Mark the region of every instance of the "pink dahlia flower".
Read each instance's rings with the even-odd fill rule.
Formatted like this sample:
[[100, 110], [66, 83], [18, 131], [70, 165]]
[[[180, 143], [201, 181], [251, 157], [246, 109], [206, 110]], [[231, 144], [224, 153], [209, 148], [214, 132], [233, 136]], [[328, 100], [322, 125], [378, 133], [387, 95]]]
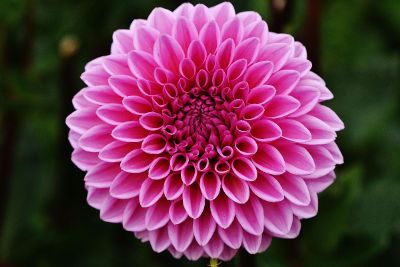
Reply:
[[318, 203], [317, 194], [334, 182], [334, 166], [344, 161], [335, 143], [336, 131], [343, 129], [343, 123], [333, 111], [320, 103], [333, 97], [322, 79], [312, 71], [304, 46], [288, 35], [269, 32], [266, 22], [256, 12], [242, 12], [237, 14], [229, 2], [209, 8], [203, 5], [183, 4], [172, 12], [162, 8], [155, 8], [146, 20], [134, 20], [129, 30], [118, 30], [114, 33], [111, 54], [95, 59], [87, 65], [82, 77], [87, 86], [77, 93], [73, 100], [76, 110], [65, 120], [70, 129], [69, 139], [73, 147], [72, 160], [79, 168], [87, 172], [84, 181], [88, 193], [87, 202], [100, 211], [101, 220], [120, 224], [142, 241], [148, 241], [157, 253], [168, 249], [176, 258], [184, 255], [193, 261], [202, 256], [230, 260], [241, 246], [251, 254], [265, 251], [273, 238], [295, 238], [300, 232], [300, 220], [316, 215]]

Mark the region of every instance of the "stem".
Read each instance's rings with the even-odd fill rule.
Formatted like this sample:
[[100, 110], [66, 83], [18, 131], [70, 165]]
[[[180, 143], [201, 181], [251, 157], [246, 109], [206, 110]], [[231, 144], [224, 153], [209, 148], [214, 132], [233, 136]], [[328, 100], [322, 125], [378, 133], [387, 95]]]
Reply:
[[212, 267], [218, 267], [220, 264], [221, 263], [217, 260], [219, 259], [210, 258], [209, 266]]

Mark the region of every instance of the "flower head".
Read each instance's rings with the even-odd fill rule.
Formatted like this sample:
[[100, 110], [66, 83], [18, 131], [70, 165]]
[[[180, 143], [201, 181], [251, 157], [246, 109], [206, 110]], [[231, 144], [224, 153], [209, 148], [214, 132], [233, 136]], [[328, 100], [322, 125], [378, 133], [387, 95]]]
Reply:
[[258, 253], [268, 248], [272, 237], [293, 238], [300, 233], [300, 220], [317, 214], [317, 195], [335, 180], [334, 167], [344, 161], [335, 143], [336, 131], [343, 129], [343, 124], [333, 111], [320, 103], [333, 97], [322, 79], [312, 71], [304, 46], [288, 35], [269, 32], [267, 25], [256, 12], [242, 12], [237, 14], [229, 2], [209, 8], [203, 5], [183, 4], [172, 12], [162, 8], [155, 8], [146, 20], [134, 20], [129, 30], [119, 30], [114, 33], [111, 54], [94, 60], [87, 65], [82, 77], [87, 86], [78, 92], [72, 101], [76, 110], [65, 120], [70, 129], [69, 139], [74, 149], [71, 160], [87, 173], [84, 179], [90, 205], [100, 210], [101, 220], [118, 223], [144, 241], [149, 241], [155, 251], [169, 250], [176, 258], [184, 255], [192, 261], [204, 256], [226, 260], [232, 258], [241, 246], [250, 253]]

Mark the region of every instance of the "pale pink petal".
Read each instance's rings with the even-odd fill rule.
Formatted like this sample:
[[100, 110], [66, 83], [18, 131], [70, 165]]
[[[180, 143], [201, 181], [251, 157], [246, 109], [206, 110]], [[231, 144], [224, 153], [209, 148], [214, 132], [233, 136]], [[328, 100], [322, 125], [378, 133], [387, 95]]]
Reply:
[[177, 41], [170, 36], [166, 35], [161, 35], [158, 39], [155, 44], [154, 51], [155, 60], [157, 61], [159, 65], [175, 73], [179, 71], [179, 65], [180, 61], [184, 58], [184, 54], [181, 47]]
[[100, 125], [95, 126], [90, 129], [82, 135], [79, 139], [79, 146], [86, 151], [91, 152], [100, 152], [105, 146], [113, 141], [113, 139], [111, 135], [112, 127], [108, 125], [104, 125], [100, 124]]
[[309, 179], [305, 180], [310, 191], [315, 191], [313, 192], [319, 193], [323, 191], [327, 188], [335, 181], [336, 177], [335, 173], [332, 171], [326, 175], [321, 177], [317, 179]]
[[244, 78], [248, 83], [250, 88], [253, 88], [263, 84], [268, 80], [272, 73], [274, 65], [269, 61], [260, 61], [255, 63], [248, 68], [244, 77]]
[[288, 233], [292, 227], [293, 219], [293, 214], [290, 206], [286, 202], [282, 201], [282, 202], [275, 203], [263, 202], [264, 214], [264, 220], [265, 226], [271, 233], [276, 234], [284, 235]]
[[153, 75], [154, 71], [157, 66], [156, 62], [154, 60], [152, 55], [146, 52], [136, 50], [130, 52], [128, 58], [128, 64], [131, 71], [135, 76], [135, 77], [140, 78], [151, 80], [153, 79]]
[[168, 231], [167, 227], [164, 227], [157, 230], [151, 231], [149, 231], [149, 241], [154, 251], [159, 253], [165, 250], [169, 247], [171, 243], [169, 239]]
[[262, 242], [262, 235], [253, 235], [246, 232], [243, 232], [243, 246], [246, 250], [248, 252], [251, 254], [255, 254], [258, 253], [260, 247]]
[[193, 224], [192, 220], [188, 219], [181, 223], [182, 224], [174, 225], [171, 221], [168, 225], [168, 233], [171, 243], [177, 251], [182, 252], [183, 252], [188, 248], [192, 241], [194, 236], [193, 235]]
[[323, 105], [317, 105], [308, 113], [323, 121], [331, 127], [334, 131], [338, 131], [344, 129], [344, 125], [343, 123], [334, 111], [333, 112], [330, 108]]
[[301, 105], [299, 101], [293, 97], [284, 95], [277, 95], [270, 101], [266, 104], [265, 109], [265, 115], [270, 118], [281, 118], [287, 116], [291, 114], [300, 108]]
[[143, 140], [148, 135], [148, 131], [141, 126], [137, 121], [133, 121], [131, 122], [126, 122], [121, 124], [114, 128], [111, 134], [113, 138], [125, 142], [139, 142]]
[[287, 140], [300, 143], [309, 141], [312, 137], [310, 132], [304, 125], [297, 121], [293, 119], [285, 119], [277, 121], [277, 123], [282, 131], [282, 138], [286, 139]]
[[110, 186], [115, 178], [119, 173], [120, 171], [119, 164], [114, 163], [100, 162], [95, 166], [95, 167], [89, 170], [84, 179], [86, 185], [98, 188], [105, 188], [110, 187]]
[[279, 94], [287, 94], [291, 93], [298, 83], [300, 79], [300, 75], [297, 71], [289, 70], [280, 70], [282, 71], [275, 72], [270, 78], [268, 82], [268, 84], [272, 85], [276, 89], [276, 93]]
[[216, 229], [216, 224], [208, 209], [206, 209], [199, 218], [195, 219], [193, 222], [193, 230], [194, 236], [199, 245], [203, 246], [207, 244], [210, 240], [212, 238], [213, 234]]
[[176, 39], [181, 46], [183, 50], [183, 51], [187, 51], [188, 48], [190, 44], [193, 40], [197, 39], [198, 35], [198, 33], [196, 27], [193, 22], [188, 19], [184, 17], [179, 17], [176, 21], [173, 28], [172, 32], [172, 36]]
[[211, 15], [208, 9], [205, 5], [201, 4], [197, 4], [196, 6], [195, 4], [192, 14], [191, 19], [196, 27], [196, 28], [200, 33], [200, 31], [207, 22], [211, 20]]
[[177, 200], [173, 202], [169, 208], [169, 215], [170, 219], [173, 224], [181, 224], [188, 216], [188, 215], [183, 205], [183, 201], [181, 200]]
[[120, 104], [105, 104], [107, 105], [103, 105], [97, 109], [96, 113], [99, 118], [105, 122], [111, 125], [118, 125], [127, 121], [131, 121], [135, 119], [137, 117], [131, 113], [127, 110], [126, 110], [124, 106]]
[[288, 174], [290, 173], [285, 173], [277, 178], [283, 190], [286, 199], [287, 199], [294, 204], [298, 205], [305, 206], [309, 204], [311, 200], [310, 193], [306, 184], [302, 178], [296, 175]]
[[292, 203], [291, 208], [293, 212], [299, 219], [306, 218], [306, 219], [314, 217], [317, 214], [318, 210], [318, 202], [317, 193], [313, 192], [310, 192], [311, 197], [311, 201], [307, 206], [303, 206], [297, 205]]
[[219, 26], [222, 28], [222, 27], [226, 21], [235, 16], [235, 10], [232, 4], [228, 2], [224, 2], [210, 8], [211, 13], [214, 17]]
[[224, 24], [221, 30], [221, 40], [223, 41], [230, 38], [233, 40], [235, 44], [239, 44], [243, 37], [243, 30], [244, 32], [243, 26], [239, 18], [235, 17], [225, 23]]
[[156, 41], [159, 35], [158, 31], [153, 28], [148, 26], [143, 25], [139, 27], [133, 32], [133, 41], [134, 47], [138, 50], [139, 50], [152, 54], [155, 41]]
[[249, 65], [252, 64], [258, 54], [259, 46], [260, 42], [258, 38], [254, 37], [245, 40], [238, 45], [235, 50], [234, 61], [240, 59], [245, 59]]
[[100, 105], [112, 103], [120, 103], [122, 99], [119, 95], [118, 95], [108, 86], [95, 86], [86, 89], [83, 94], [86, 99], [92, 103]]
[[96, 109], [90, 108], [85, 108], [87, 109], [83, 109], [77, 110], [70, 114], [66, 119], [66, 123], [69, 128], [75, 132], [80, 134], [84, 134], [86, 131], [95, 126], [102, 123], [102, 121], [97, 117], [96, 113]]
[[200, 32], [199, 37], [204, 46], [208, 53], [214, 53], [217, 48], [217, 46], [219, 50], [220, 38], [220, 30], [217, 24], [214, 20], [211, 21], [204, 25]]
[[223, 227], [218, 227], [218, 233], [220, 237], [226, 245], [234, 249], [238, 249], [241, 246], [243, 238], [243, 231], [242, 226], [236, 221], [238, 220], [234, 220], [230, 225], [229, 227], [221, 228]]
[[152, 111], [152, 106], [150, 101], [142, 97], [138, 96], [128, 96], [123, 99], [123, 104], [126, 109], [130, 112], [137, 115], [142, 115], [151, 111]]
[[278, 146], [278, 149], [282, 155], [284, 159], [287, 171], [293, 174], [300, 175], [305, 175], [310, 174], [315, 171], [316, 167], [313, 159], [309, 152], [303, 146], [291, 144], [291, 145]]
[[220, 254], [222, 253], [224, 248], [224, 244], [219, 236], [217, 232], [215, 232], [210, 241], [203, 247], [205, 252], [212, 258], [219, 258]]
[[137, 84], [137, 80], [127, 75], [115, 75], [111, 77], [110, 76], [109, 81], [108, 80], [110, 86], [115, 93], [121, 97], [124, 97], [132, 95], [142, 95], [141, 91], [139, 89]]
[[327, 124], [323, 121], [313, 116], [309, 115], [305, 115], [296, 119], [301, 122], [311, 133], [312, 137], [312, 139], [305, 143], [312, 145], [326, 144], [330, 143], [335, 140], [336, 136], [336, 134], [332, 128]]
[[272, 43], [266, 45], [260, 49], [259, 55], [257, 59], [259, 61], [269, 61], [273, 63], [273, 70], [275, 71], [279, 70], [285, 65], [288, 60], [290, 56], [291, 49], [290, 48], [287, 44], [283, 43]]
[[73, 152], [71, 156], [71, 159], [76, 166], [82, 170], [88, 170], [92, 168], [100, 162], [100, 160], [98, 156], [98, 153], [94, 152], [88, 152], [78, 147]]
[[169, 205], [170, 205], [169, 201], [163, 198], [159, 199], [154, 205], [150, 206], [147, 210], [145, 218], [145, 222], [147, 230], [151, 231], [164, 227], [169, 221]]
[[86, 198], [89, 205], [94, 208], [99, 209], [101, 208], [105, 200], [105, 199], [109, 197], [109, 192], [108, 188], [97, 188], [89, 186], [87, 186], [88, 191], [87, 198]]
[[130, 200], [129, 200], [128, 204], [127, 204], [123, 214], [123, 226], [125, 230], [130, 231], [142, 231], [146, 229], [145, 220], [147, 209], [141, 207], [138, 201], [138, 198], [134, 198]]
[[113, 36], [113, 40], [117, 53], [124, 53], [124, 54], [128, 53], [132, 50], [134, 49], [133, 44], [133, 39], [132, 32], [128, 30], [118, 30], [114, 32]]
[[290, 115], [291, 117], [295, 117], [300, 116], [307, 113], [313, 109], [317, 104], [319, 100], [320, 94], [319, 90], [313, 87], [303, 86], [297, 86], [291, 93], [291, 95], [299, 101], [301, 105], [300, 108]]
[[247, 103], [252, 104], [259, 104], [263, 105], [270, 101], [275, 95], [276, 91], [275, 88], [269, 85], [260, 85], [252, 89], [247, 96]]
[[140, 149], [136, 149], [131, 152], [125, 156], [121, 163], [121, 169], [125, 171], [131, 173], [140, 173], [145, 171], [149, 169], [150, 165], [154, 158], [154, 155], [151, 155], [146, 153]]
[[156, 29], [161, 33], [171, 33], [172, 28], [175, 21], [175, 15], [170, 11], [166, 9], [159, 7], [158, 7], [154, 9], [153, 10], [147, 18], [148, 24]]
[[127, 204], [127, 200], [121, 200], [113, 198], [110, 195], [109, 197], [105, 199], [100, 210], [100, 218], [104, 221], [112, 223], [118, 223], [122, 222], [123, 218], [123, 214]]

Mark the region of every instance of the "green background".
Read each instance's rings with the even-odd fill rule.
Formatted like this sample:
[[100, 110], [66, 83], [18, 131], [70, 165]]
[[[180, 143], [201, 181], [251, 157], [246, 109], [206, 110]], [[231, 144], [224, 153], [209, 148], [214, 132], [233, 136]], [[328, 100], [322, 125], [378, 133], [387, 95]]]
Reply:
[[[168, 253], [154, 254], [148, 244], [142, 244], [119, 225], [101, 222], [97, 211], [86, 205], [83, 174], [70, 162], [71, 149], [67, 141], [67, 129], [63, 120], [72, 111], [71, 98], [83, 85], [79, 78], [85, 63], [94, 58], [109, 52], [113, 30], [127, 28], [133, 18], [145, 18], [156, 5], [174, 9], [181, 1], [130, 0], [96, 1], [70, 0], [0, 0], [0, 266], [206, 266], [206, 261], [193, 262], [173, 259]], [[287, 31], [306, 44], [315, 69], [326, 81], [336, 98], [326, 103], [345, 121], [346, 129], [338, 134], [338, 143], [345, 157], [345, 164], [337, 168], [337, 180], [331, 187], [320, 195], [320, 212], [315, 218], [303, 221], [301, 235], [295, 240], [274, 240], [268, 252], [249, 257], [243, 252], [231, 262], [221, 266], [259, 267], [352, 266], [400, 266], [400, 19], [400, 0], [329, 0], [325, 1], [307, 0], [288, 1], [283, 12], [269, 0], [232, 1], [237, 11], [255, 10], [262, 14], [272, 30]], [[217, 1], [203, 1], [212, 6]]]

